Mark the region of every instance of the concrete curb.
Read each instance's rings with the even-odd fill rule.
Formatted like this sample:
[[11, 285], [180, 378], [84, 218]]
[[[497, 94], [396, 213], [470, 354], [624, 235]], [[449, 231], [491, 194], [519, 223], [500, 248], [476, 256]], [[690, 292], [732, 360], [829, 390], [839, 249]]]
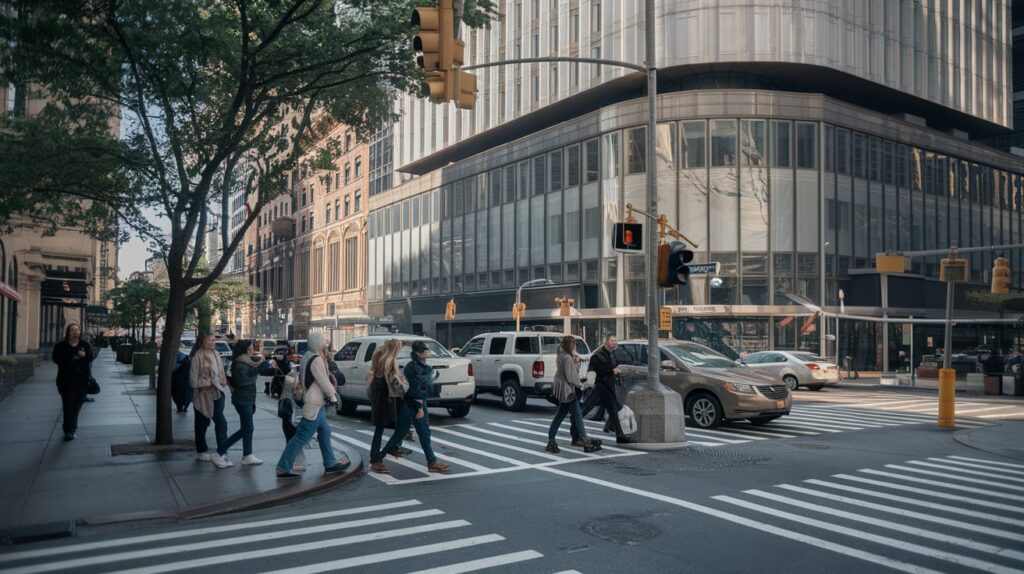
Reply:
[[623, 444], [613, 443], [609, 443], [609, 446], [613, 446], [616, 448], [640, 451], [653, 451], [674, 450], [686, 448], [690, 448], [696, 446], [686, 441], [681, 442], [661, 443], [627, 443]]
[[1019, 461], [1024, 461], [1024, 449], [1008, 449], [996, 447], [985, 444], [980, 440], [973, 436], [996, 427], [1005, 426], [999, 424], [988, 427], [981, 427], [957, 430], [952, 435], [955, 440], [961, 444], [970, 448], [991, 454]]

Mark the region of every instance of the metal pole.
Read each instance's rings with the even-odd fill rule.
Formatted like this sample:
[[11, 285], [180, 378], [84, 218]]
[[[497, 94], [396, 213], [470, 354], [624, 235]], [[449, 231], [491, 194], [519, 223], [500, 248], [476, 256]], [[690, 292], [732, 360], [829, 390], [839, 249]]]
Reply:
[[[648, 213], [658, 215], [656, 140], [657, 121], [656, 116], [657, 80], [655, 30], [655, 0], [646, 0], [645, 18], [648, 118], [646, 154], [646, 188]], [[652, 390], [661, 390], [660, 375], [660, 353], [658, 349], [658, 286], [657, 282], [658, 230], [655, 225], [648, 225], [646, 263], [648, 279], [645, 315], [648, 339], [648, 387]]]
[[520, 296], [522, 285], [517, 288], [516, 294], [515, 307], [514, 311], [515, 325], [515, 330], [518, 332], [520, 329], [520, 317], [518, 309], [520, 302]]
[[944, 348], [943, 369], [951, 369], [952, 339], [952, 318], [954, 303], [955, 282], [949, 281], [947, 283], [946, 314], [944, 333]]
[[[944, 333], [944, 349], [943, 366], [939, 374], [939, 388], [937, 425], [941, 428], [955, 428], [955, 371], [951, 367], [952, 343], [952, 318], [954, 302], [955, 281], [947, 281], [946, 319]], [[950, 250], [950, 259], [956, 258], [956, 248]]]
[[[909, 323], [910, 329], [910, 355], [909, 359], [910, 377], [911, 387], [915, 387], [915, 378], [916, 370], [914, 364], [914, 322]], [[908, 318], [913, 319], [913, 315]]]

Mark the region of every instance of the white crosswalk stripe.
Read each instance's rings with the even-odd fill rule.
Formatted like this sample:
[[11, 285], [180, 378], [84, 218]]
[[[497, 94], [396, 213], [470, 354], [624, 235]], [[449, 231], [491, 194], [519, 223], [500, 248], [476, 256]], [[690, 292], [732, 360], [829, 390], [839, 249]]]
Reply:
[[[557, 454], [546, 452], [548, 420], [546, 425], [524, 419], [508, 422], [482, 424], [468, 423], [431, 426], [431, 439], [437, 460], [450, 464], [448, 473], [429, 473], [426, 467], [427, 461], [417, 442], [403, 441], [402, 445], [414, 452], [399, 458], [386, 456], [385, 461], [392, 471], [388, 474], [368, 473], [371, 477], [391, 485], [436, 481], [493, 474], [535, 468], [539, 466], [568, 464], [611, 457], [638, 456], [646, 453], [602, 444], [602, 450], [587, 454], [580, 448], [570, 446], [569, 423], [564, 423], [557, 434], [562, 450]], [[344, 444], [359, 449], [364, 460], [369, 460], [370, 440], [374, 432], [365, 428], [335, 430], [333, 437]], [[588, 424], [588, 433], [596, 437], [595, 430]], [[390, 431], [385, 433], [384, 440], [390, 437]]]
[[[908, 396], [908, 392], [894, 391], [857, 392], [820, 393], [802, 397], [815, 401], [811, 403], [800, 403], [800, 408], [816, 408], [832, 406], [840, 406], [853, 409], [869, 409], [873, 412], [879, 412], [891, 414], [915, 414], [934, 419], [937, 409], [938, 402], [933, 390], [926, 395]], [[1011, 399], [963, 396], [956, 396], [956, 409], [957, 417], [970, 417], [980, 419], [1013, 419], [1024, 420], [1024, 404]]]
[[[792, 531], [794, 541], [805, 537], [808, 544], [851, 557], [879, 563], [880, 556], [893, 562], [888, 566], [907, 572], [958, 571], [969, 569], [996, 574], [1018, 574], [1024, 570], [1024, 524], [1019, 515], [1024, 512], [1019, 504], [1007, 500], [1024, 500], [1007, 492], [1004, 470], [1024, 470], [1024, 466], [995, 460], [949, 456], [886, 465], [884, 469], [864, 468], [853, 474], [838, 474], [826, 479], [809, 479], [800, 484], [781, 484], [768, 488], [746, 490], [739, 494], [722, 494], [711, 498], [734, 512], [738, 508], [759, 518], [759, 528], [767, 532]], [[891, 473], [888, 469], [905, 471], [915, 469], [939, 469], [928, 479], [909, 480], [916, 477]], [[965, 488], [960, 481], [973, 482], [986, 488]], [[925, 487], [907, 486], [908, 482], [929, 485]], [[942, 504], [935, 500], [948, 500], [954, 504]]]
[[[539, 562], [544, 555], [532, 549], [510, 548], [501, 534], [480, 532], [468, 521], [446, 516], [441, 509], [423, 507], [417, 499], [283, 518], [180, 530], [151, 535], [131, 536], [0, 554], [0, 563], [5, 574], [30, 574], [73, 570], [80, 573], [156, 574], [194, 569], [209, 569], [225, 564], [236, 564], [254, 574], [267, 571], [305, 573], [358, 569], [413, 572], [417, 574], [475, 572], [497, 567]], [[415, 539], [417, 546], [405, 547], [395, 541]], [[352, 517], [339, 522], [338, 517]]]

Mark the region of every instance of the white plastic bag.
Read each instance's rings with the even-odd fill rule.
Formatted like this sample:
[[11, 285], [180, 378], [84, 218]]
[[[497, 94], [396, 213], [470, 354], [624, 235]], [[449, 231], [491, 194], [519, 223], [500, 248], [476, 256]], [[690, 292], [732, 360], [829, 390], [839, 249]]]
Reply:
[[628, 435], [634, 434], [637, 430], [637, 422], [633, 411], [627, 406], [623, 405], [618, 414], [619, 421], [623, 434]]

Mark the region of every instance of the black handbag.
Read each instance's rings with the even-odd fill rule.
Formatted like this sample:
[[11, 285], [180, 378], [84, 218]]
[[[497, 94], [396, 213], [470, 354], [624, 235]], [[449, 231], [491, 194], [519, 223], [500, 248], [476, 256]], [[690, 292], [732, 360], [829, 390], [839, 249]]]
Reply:
[[87, 387], [87, 394], [92, 395], [100, 394], [101, 390], [100, 386], [94, 377], [90, 376]]

